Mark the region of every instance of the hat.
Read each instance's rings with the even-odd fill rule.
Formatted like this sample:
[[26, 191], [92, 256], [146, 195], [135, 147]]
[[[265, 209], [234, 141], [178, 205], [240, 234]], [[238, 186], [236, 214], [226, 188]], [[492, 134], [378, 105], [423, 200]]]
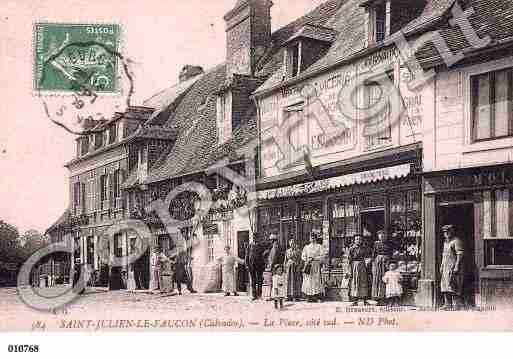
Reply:
[[272, 233], [271, 233], [269, 237], [270, 240], [276, 240], [278, 238], [276, 234]]
[[282, 268], [284, 268], [282, 264], [276, 264], [273, 269], [273, 272], [275, 272], [280, 268], [284, 269]]
[[381, 234], [385, 234], [385, 231], [382, 229], [378, 230], [376, 233], [377, 235]]
[[442, 226], [442, 231], [445, 232], [452, 231], [454, 230], [454, 226], [452, 224], [449, 224]]

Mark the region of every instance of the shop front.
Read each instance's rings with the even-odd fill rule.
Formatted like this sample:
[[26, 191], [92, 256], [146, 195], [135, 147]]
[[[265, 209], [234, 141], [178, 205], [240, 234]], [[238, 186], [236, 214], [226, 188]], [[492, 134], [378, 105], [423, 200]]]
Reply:
[[266, 239], [272, 233], [277, 234], [282, 246], [287, 249], [293, 237], [302, 248], [307, 244], [312, 233], [316, 234], [326, 251], [327, 256], [323, 266], [323, 280], [327, 297], [336, 300], [349, 300], [348, 265], [348, 251], [356, 234], [361, 232], [367, 251], [367, 262], [370, 274], [373, 258], [373, 250], [378, 231], [383, 230], [393, 249], [392, 261], [397, 263], [403, 275], [405, 294], [403, 304], [413, 304], [420, 274], [421, 242], [421, 181], [414, 169], [413, 162], [377, 168], [280, 187], [259, 190], [258, 231], [260, 237]]
[[424, 174], [424, 222], [425, 238], [423, 250], [423, 274], [421, 280], [421, 289], [422, 304], [426, 306], [439, 306], [442, 301], [440, 290], [440, 271], [443, 243], [441, 227], [451, 223], [455, 229], [455, 234], [463, 243], [464, 274], [463, 301], [466, 306], [495, 307], [506, 305], [510, 306], [513, 295], [513, 165], [496, 166], [464, 169]]

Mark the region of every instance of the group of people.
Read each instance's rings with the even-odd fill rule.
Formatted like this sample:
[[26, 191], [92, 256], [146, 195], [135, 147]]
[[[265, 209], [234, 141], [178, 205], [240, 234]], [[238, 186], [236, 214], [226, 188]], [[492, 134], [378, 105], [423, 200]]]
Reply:
[[163, 253], [159, 247], [155, 247], [150, 259], [153, 274], [150, 287], [153, 291], [172, 291], [175, 284], [179, 295], [182, 295], [182, 284], [185, 284], [190, 293], [196, 293], [193, 287], [192, 258], [186, 249], [180, 250], [174, 255], [169, 254], [167, 255]]
[[353, 243], [348, 252], [349, 271], [346, 275], [349, 280], [350, 297], [354, 305], [358, 305], [359, 301], [363, 301], [364, 306], [368, 304], [367, 300], [372, 299], [376, 301], [378, 305], [390, 304], [391, 305], [398, 305], [403, 292], [402, 283], [402, 277], [396, 262], [392, 261], [393, 247], [392, 243], [388, 241], [383, 230], [379, 230], [376, 234], [377, 238], [371, 250], [363, 243], [361, 234], [357, 233], [354, 237]]

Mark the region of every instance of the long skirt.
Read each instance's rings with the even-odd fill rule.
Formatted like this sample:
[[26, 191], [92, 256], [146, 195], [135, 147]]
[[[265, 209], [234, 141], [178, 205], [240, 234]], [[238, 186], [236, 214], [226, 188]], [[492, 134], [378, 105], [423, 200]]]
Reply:
[[287, 297], [296, 298], [300, 298], [301, 296], [302, 276], [301, 272], [300, 267], [297, 263], [291, 263], [286, 265], [285, 272], [286, 284], [287, 282], [286, 293]]
[[303, 273], [303, 277], [302, 290], [305, 295], [310, 296], [317, 295], [321, 294], [322, 290], [321, 269], [321, 265], [320, 261], [311, 261], [311, 267], [310, 274]]
[[382, 279], [384, 275], [387, 270], [386, 267], [389, 257], [385, 255], [378, 255], [374, 260], [372, 264], [372, 288], [371, 295], [373, 299], [380, 300], [386, 298], [386, 286]]
[[454, 275], [451, 270], [452, 267], [443, 267], [442, 269], [440, 287], [441, 285], [441, 293], [449, 293], [460, 296], [463, 294], [463, 289], [464, 275], [460, 273]]
[[228, 293], [234, 292], [236, 291], [235, 270], [232, 268], [223, 268], [222, 273], [222, 286], [223, 292]]
[[352, 266], [351, 291], [351, 296], [355, 298], [367, 299], [369, 295], [368, 280], [368, 276], [365, 261], [353, 261]]

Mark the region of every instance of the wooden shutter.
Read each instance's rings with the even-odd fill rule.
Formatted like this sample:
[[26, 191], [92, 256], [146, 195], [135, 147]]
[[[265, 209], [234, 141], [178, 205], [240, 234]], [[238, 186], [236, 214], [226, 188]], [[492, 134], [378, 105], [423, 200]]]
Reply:
[[114, 187], [114, 175], [113, 173], [109, 173], [108, 176], [108, 190], [107, 197], [109, 201], [109, 204], [110, 208], [115, 208], [115, 204]]

